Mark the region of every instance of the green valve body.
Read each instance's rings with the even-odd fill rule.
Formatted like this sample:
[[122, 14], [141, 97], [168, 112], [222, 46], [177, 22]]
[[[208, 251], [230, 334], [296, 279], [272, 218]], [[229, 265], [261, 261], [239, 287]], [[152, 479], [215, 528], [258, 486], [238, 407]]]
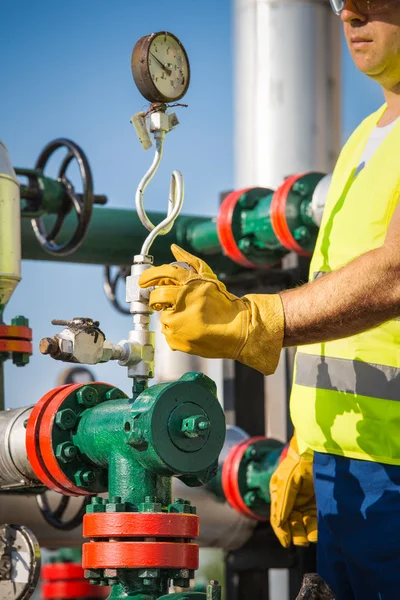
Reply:
[[[225, 417], [217, 398], [215, 384], [202, 373], [187, 373], [175, 382], [152, 386], [131, 399], [124, 397], [121, 391], [106, 384], [74, 385], [58, 388], [32, 411], [27, 427], [27, 448], [33, 463], [38, 457], [33, 440], [44, 437], [51, 446], [40, 454], [41, 469], [49, 474], [43, 481], [53, 489], [67, 488], [70, 493], [84, 495], [109, 491], [109, 500], [93, 496], [84, 519], [95, 519], [95, 530], [84, 529], [84, 536], [93, 540], [83, 546], [83, 566], [91, 583], [112, 588], [110, 599], [116, 600], [145, 598], [153, 600], [167, 594], [171, 579], [176, 586], [187, 587], [197, 567], [196, 558], [198, 547], [191, 542], [199, 534], [193, 529], [189, 534], [178, 527], [193, 527], [196, 509], [185, 499], [171, 499], [171, 477], [176, 476], [190, 486], [198, 486], [210, 480], [217, 473], [218, 459], [225, 437]], [[148, 526], [138, 537], [135, 515], [142, 515]], [[104, 526], [104, 517], [113, 519], [106, 532], [98, 530]], [[152, 514], [160, 525], [160, 532], [150, 518]], [[128, 559], [118, 558], [118, 551], [127, 553]], [[167, 539], [167, 553], [161, 548]], [[134, 544], [132, 549], [125, 547], [130, 543]], [[205, 594], [195, 597], [205, 600]], [[163, 534], [162, 527], [170, 528]]]

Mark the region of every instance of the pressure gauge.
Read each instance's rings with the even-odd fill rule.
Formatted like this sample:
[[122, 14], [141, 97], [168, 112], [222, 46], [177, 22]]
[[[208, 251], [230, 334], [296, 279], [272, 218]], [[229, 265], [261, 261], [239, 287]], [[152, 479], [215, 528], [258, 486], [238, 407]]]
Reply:
[[138, 40], [133, 50], [131, 63], [133, 78], [139, 90], [144, 97], [151, 102], [174, 102], [182, 98], [187, 91], [190, 81], [190, 70], [189, 61], [185, 49], [177, 37], [168, 32], [158, 32], [143, 37]]

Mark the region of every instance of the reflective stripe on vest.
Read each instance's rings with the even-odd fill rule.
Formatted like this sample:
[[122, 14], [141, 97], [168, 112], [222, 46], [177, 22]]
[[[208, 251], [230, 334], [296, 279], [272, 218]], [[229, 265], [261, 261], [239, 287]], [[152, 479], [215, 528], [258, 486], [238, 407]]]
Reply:
[[296, 372], [295, 381], [297, 385], [320, 389], [350, 393], [355, 395], [378, 398], [396, 401], [400, 401], [400, 369], [384, 365], [367, 363], [362, 361], [305, 354], [299, 352], [296, 359]]
[[[300, 347], [296, 357], [294, 380], [291, 397], [291, 415], [297, 434], [300, 450], [308, 449], [390, 464], [400, 464], [400, 321], [394, 319], [364, 333], [333, 341]], [[364, 121], [357, 129], [343, 148], [333, 175], [321, 226], [310, 268], [310, 280], [341, 267], [363, 254], [384, 244], [390, 220], [400, 200], [400, 122], [395, 125], [364, 168], [357, 173], [357, 167], [369, 136], [385, 110], [385, 106]]]

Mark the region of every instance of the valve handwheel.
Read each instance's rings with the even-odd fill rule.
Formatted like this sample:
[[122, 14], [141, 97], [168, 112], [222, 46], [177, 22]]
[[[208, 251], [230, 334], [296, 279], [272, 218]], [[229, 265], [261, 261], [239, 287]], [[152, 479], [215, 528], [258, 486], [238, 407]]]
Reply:
[[[89, 226], [94, 198], [93, 193], [93, 180], [88, 160], [82, 149], [75, 143], [68, 139], [60, 138], [49, 143], [43, 150], [36, 163], [35, 168], [43, 172], [50, 158], [56, 150], [64, 147], [68, 149], [68, 153], [62, 162], [57, 176], [58, 180], [64, 184], [66, 191], [65, 199], [51, 231], [47, 232], [42, 218], [33, 218], [31, 222], [36, 237], [44, 249], [52, 255], [65, 256], [75, 251], [82, 242]], [[67, 215], [73, 205], [78, 221], [72, 237], [66, 242], [57, 244], [56, 238], [60, 231]], [[83, 185], [83, 193], [79, 194], [75, 192], [74, 188], [66, 176], [66, 172], [70, 164], [74, 159], [77, 161]]]

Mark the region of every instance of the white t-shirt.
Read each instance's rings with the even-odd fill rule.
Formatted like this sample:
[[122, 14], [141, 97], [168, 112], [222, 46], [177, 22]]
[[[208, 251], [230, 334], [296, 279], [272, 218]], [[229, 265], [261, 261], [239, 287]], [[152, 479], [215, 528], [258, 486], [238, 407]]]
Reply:
[[375, 127], [372, 132], [368, 140], [363, 152], [358, 166], [355, 175], [358, 175], [364, 168], [380, 145], [394, 127], [398, 121], [397, 118], [394, 122], [387, 125], [383, 127]]

